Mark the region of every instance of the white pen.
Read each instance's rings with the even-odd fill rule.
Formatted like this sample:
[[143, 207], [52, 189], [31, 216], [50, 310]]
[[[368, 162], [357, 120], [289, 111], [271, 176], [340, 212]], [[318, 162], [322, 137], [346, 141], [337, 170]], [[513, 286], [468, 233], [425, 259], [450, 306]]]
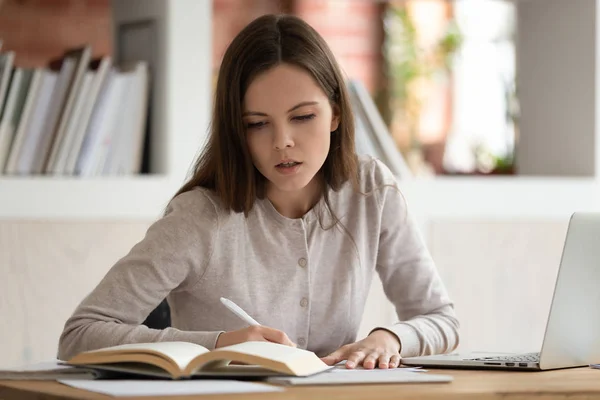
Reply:
[[221, 296], [220, 300], [226, 307], [236, 315], [247, 323], [252, 326], [259, 326], [260, 324], [245, 312], [245, 311], [232, 301], [226, 298], [222, 297]]

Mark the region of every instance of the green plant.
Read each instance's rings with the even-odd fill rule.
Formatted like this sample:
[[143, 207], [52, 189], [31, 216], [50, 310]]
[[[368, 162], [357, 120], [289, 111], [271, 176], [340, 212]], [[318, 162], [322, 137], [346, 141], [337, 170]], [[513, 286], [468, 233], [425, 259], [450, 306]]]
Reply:
[[407, 4], [390, 4], [386, 21], [387, 39], [386, 52], [390, 76], [392, 80], [391, 102], [390, 106], [394, 112], [402, 112], [404, 120], [410, 135], [410, 149], [418, 149], [420, 145], [418, 134], [418, 125], [424, 100], [420, 98], [419, 83], [432, 78], [436, 73], [448, 71], [451, 67], [453, 56], [460, 47], [462, 42], [462, 36], [454, 20], [450, 20], [445, 28], [444, 33], [434, 45], [429, 48], [419, 47], [417, 30], [406, 5]]

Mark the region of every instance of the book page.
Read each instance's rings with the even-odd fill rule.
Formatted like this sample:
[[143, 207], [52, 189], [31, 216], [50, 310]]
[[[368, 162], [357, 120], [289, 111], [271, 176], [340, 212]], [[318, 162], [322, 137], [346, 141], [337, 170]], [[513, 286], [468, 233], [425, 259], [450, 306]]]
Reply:
[[157, 342], [155, 343], [139, 343], [122, 345], [91, 351], [83, 354], [88, 355], [87, 360], [93, 362], [94, 356], [107, 355], [119, 356], [124, 362], [128, 361], [127, 354], [153, 354], [173, 361], [178, 366], [180, 370], [184, 370], [191, 360], [200, 355], [209, 351], [204, 347], [193, 343], [185, 342]]
[[269, 342], [246, 342], [221, 348], [211, 351], [214, 353], [221, 351], [233, 351], [242, 354], [255, 355], [276, 361], [280, 361], [286, 363], [293, 362], [294, 359], [299, 359], [304, 357], [308, 354], [315, 354], [309, 351], [285, 345]]
[[206, 364], [202, 369], [209, 369], [215, 366], [211, 361], [228, 360], [237, 361], [250, 364], [255, 364], [279, 372], [291, 375], [303, 376], [318, 373], [331, 368], [316, 356], [313, 352], [280, 344], [269, 342], [246, 342], [217, 349], [205, 354], [188, 366], [187, 373], [193, 373], [196, 366]]

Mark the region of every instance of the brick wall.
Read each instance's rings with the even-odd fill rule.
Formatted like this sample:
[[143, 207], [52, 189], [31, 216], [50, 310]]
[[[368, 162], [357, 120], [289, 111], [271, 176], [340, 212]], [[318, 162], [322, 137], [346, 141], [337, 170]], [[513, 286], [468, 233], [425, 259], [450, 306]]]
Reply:
[[370, 92], [374, 93], [380, 84], [379, 72], [383, 61], [381, 50], [383, 39], [383, 33], [380, 13], [382, 2], [370, 1], [324, 0], [301, 0], [294, 3], [294, 13], [305, 20], [319, 32], [329, 44], [338, 61], [348, 77], [361, 80]]
[[111, 39], [111, 21], [110, 0], [0, 0], [0, 37], [3, 41], [2, 50], [16, 50], [16, 64], [23, 67], [31, 67], [43, 65], [50, 59], [61, 55], [65, 49], [79, 46], [85, 44], [91, 44], [94, 56], [111, 53]]
[[285, 13], [289, 11], [289, 2], [280, 0], [213, 0], [213, 70], [217, 72], [223, 56], [228, 46], [233, 39], [246, 25], [259, 16], [270, 13]]
[[[361, 79], [370, 91], [374, 92], [379, 84], [379, 73], [381, 62], [381, 22], [379, 16], [380, 3], [371, 1], [320, 0], [213, 0], [213, 70], [217, 70], [226, 48], [236, 34], [253, 19], [266, 13], [295, 13], [312, 25], [328, 42], [345, 72], [349, 77]], [[111, 23], [110, 0], [0, 0], [0, 37], [4, 41], [3, 50], [15, 50], [17, 54], [17, 65], [24, 67], [38, 66], [59, 55], [66, 49], [87, 43], [91, 44], [95, 56], [111, 53]]]
[[379, 73], [382, 60], [381, 50], [382, 36], [382, 23], [379, 15], [382, 4], [374, 1], [324, 0], [256, 0], [252, 1], [232, 0], [214, 0], [213, 17], [214, 46], [213, 53], [213, 69], [217, 70], [227, 46], [239, 31], [257, 17], [266, 13], [293, 13], [304, 19], [320, 33], [328, 43], [346, 74], [350, 77], [361, 80], [373, 94], [381, 83]]

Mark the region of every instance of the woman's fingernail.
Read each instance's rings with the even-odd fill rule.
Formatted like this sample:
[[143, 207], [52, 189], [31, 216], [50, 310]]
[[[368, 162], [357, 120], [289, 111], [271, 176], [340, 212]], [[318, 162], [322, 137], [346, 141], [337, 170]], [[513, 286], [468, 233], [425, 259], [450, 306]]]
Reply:
[[347, 361], [346, 364], [347, 366], [352, 368], [353, 367], [355, 366], [355, 363], [351, 361]]

